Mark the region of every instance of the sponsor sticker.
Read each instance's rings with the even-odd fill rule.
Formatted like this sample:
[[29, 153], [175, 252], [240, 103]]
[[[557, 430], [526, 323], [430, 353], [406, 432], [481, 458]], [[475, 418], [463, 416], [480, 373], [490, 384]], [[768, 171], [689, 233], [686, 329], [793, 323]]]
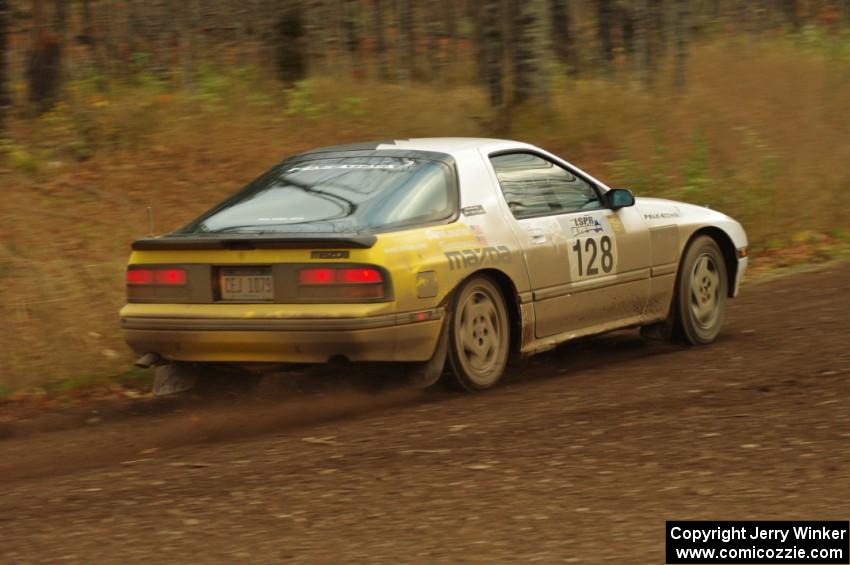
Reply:
[[646, 213], [643, 215], [644, 219], [648, 220], [671, 219], [680, 217], [680, 214], [678, 210], [672, 210], [674, 211], [669, 211]]
[[614, 233], [619, 234], [625, 233], [625, 230], [621, 220], [616, 214], [612, 214], [612, 215], [608, 217], [608, 222], [611, 228]]
[[467, 217], [471, 216], [482, 215], [486, 213], [484, 207], [480, 205], [475, 205], [471, 206], [468, 206], [461, 209], [462, 214]]
[[451, 270], [464, 269], [488, 265], [494, 265], [511, 263], [511, 256], [509, 248], [503, 245], [499, 245], [445, 252]]

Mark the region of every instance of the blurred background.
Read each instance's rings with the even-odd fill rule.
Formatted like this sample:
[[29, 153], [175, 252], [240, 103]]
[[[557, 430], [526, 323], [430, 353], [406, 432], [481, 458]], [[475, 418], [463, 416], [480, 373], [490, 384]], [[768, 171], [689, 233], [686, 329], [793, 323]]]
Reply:
[[543, 146], [615, 186], [631, 187], [638, 195], [656, 195], [709, 205], [740, 219], [751, 235], [755, 274], [759, 269], [827, 259], [847, 253], [850, 224], [850, 0], [216, 0], [0, 0], [0, 343], [0, 397], [137, 378], [118, 329], [117, 311], [124, 301], [123, 272], [131, 240], [149, 234], [149, 207], [157, 234], [179, 227], [289, 154], [316, 146], [366, 140], [434, 136], [483, 136], [515, 138]]

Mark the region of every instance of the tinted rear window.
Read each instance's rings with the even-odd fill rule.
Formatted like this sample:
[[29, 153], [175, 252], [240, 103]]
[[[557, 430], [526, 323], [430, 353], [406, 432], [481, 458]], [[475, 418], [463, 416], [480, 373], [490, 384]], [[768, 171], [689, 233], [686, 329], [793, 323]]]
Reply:
[[381, 156], [332, 157], [286, 162], [279, 165], [246, 187], [242, 191], [182, 229], [179, 233], [267, 233], [328, 232], [341, 233], [379, 231], [442, 221], [454, 216], [457, 200], [453, 172], [448, 164], [427, 159]]

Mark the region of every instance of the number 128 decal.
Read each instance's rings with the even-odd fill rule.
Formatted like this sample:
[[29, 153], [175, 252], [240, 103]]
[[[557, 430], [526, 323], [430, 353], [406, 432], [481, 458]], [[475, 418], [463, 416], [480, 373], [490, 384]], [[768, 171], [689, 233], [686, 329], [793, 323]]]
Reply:
[[602, 235], [576, 239], [571, 248], [572, 253], [571, 272], [573, 280], [604, 275], [615, 272], [616, 264], [616, 257], [614, 241], [610, 235]]

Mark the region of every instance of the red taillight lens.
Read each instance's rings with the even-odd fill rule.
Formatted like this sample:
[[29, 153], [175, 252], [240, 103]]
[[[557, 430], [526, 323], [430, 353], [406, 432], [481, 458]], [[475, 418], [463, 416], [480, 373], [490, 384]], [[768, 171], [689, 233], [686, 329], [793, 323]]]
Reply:
[[340, 285], [357, 284], [379, 284], [383, 282], [383, 277], [380, 271], [376, 269], [367, 267], [365, 268], [313, 268], [303, 269], [299, 271], [299, 283], [303, 285], [321, 285], [336, 284]]
[[187, 281], [187, 275], [185, 269], [162, 269], [154, 271], [154, 280], [157, 285], [172, 286], [185, 285]]
[[149, 269], [128, 269], [126, 275], [126, 281], [128, 285], [148, 285], [153, 284], [154, 277], [153, 270]]
[[158, 268], [154, 269], [146, 268], [131, 268], [127, 270], [126, 279], [128, 285], [145, 285], [168, 286], [180, 286], [187, 284], [187, 274], [185, 269], [173, 268]]
[[308, 269], [303, 269], [299, 271], [299, 283], [303, 285], [317, 285], [334, 284], [336, 281], [336, 274], [335, 269], [329, 268], [310, 268]]
[[381, 274], [378, 270], [371, 268], [346, 268], [337, 270], [337, 281], [344, 284], [372, 284], [384, 282]]
[[300, 299], [309, 301], [322, 302], [376, 300], [386, 298], [387, 290], [385, 278], [381, 270], [374, 267], [322, 266], [301, 269], [298, 273], [299, 288], [298, 293]]

